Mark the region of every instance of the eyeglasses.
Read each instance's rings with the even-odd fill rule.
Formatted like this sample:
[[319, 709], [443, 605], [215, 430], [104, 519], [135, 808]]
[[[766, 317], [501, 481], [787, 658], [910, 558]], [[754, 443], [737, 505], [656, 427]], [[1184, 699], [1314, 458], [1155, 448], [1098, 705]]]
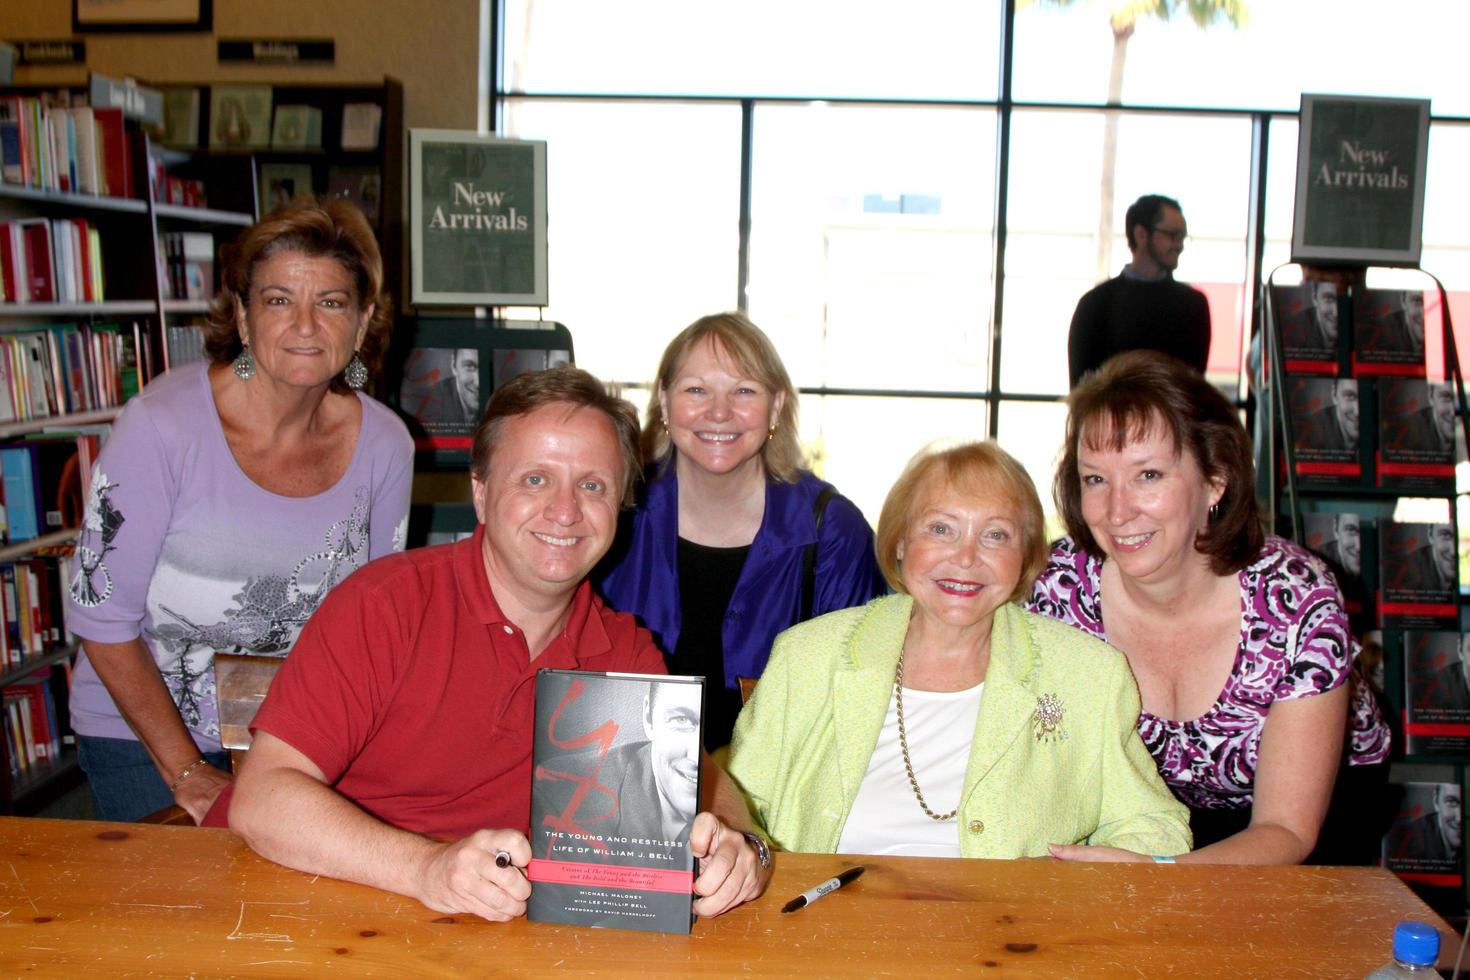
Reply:
[[1151, 227], [1150, 231], [1154, 233], [1162, 235], [1169, 239], [1172, 243], [1179, 244], [1185, 243], [1188, 239], [1188, 235], [1187, 230], [1170, 230], [1157, 227]]

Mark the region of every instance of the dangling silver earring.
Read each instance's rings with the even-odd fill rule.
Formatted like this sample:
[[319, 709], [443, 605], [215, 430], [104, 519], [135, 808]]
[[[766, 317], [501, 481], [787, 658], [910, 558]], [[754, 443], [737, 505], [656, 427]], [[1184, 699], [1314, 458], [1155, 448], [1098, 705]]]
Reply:
[[232, 362], [232, 371], [239, 379], [249, 381], [256, 373], [256, 363], [248, 346], [242, 346], [242, 350]]
[[368, 380], [368, 369], [355, 351], [344, 371], [344, 380], [348, 387], [354, 390], [360, 390], [364, 388]]

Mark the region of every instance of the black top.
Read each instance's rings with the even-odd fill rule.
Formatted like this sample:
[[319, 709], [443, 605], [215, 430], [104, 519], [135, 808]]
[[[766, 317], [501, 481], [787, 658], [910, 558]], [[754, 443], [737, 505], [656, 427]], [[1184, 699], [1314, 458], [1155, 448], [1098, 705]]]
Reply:
[[723, 623], [729, 604], [750, 549], [749, 545], [733, 548], [717, 548], [700, 545], [679, 537], [677, 556], [682, 623], [676, 648], [665, 660], [671, 674], [705, 675], [704, 743], [708, 751], [729, 744], [741, 704], [739, 691], [725, 689], [724, 682]]
[[1108, 358], [1128, 350], [1145, 349], [1166, 353], [1204, 372], [1210, 347], [1211, 329], [1208, 302], [1200, 291], [1169, 278], [1161, 280], [1139, 280], [1120, 275], [1095, 287], [1079, 300], [1070, 328], [1068, 344], [1070, 383], [1074, 388], [1082, 375], [1101, 366]]

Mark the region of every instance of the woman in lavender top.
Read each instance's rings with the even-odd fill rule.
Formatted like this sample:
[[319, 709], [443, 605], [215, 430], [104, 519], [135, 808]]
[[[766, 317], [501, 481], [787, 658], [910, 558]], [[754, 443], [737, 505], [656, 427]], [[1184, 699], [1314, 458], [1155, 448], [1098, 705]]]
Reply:
[[225, 250], [222, 284], [205, 329], [211, 363], [186, 365], [157, 379], [126, 406], [104, 447], [94, 471], [80, 545], [69, 569], [68, 626], [83, 640], [71, 697], [71, 715], [98, 818], [131, 821], [176, 802], [199, 820], [229, 780], [227, 755], [221, 751], [212, 662], [215, 651], [284, 656], [327, 591], [368, 560], [403, 548], [412, 473], [412, 441], [398, 417], [359, 392], [385, 352], [392, 319], [380, 254], [364, 217], [344, 201], [288, 206], [269, 215]]
[[[1323, 826], [1337, 782], [1340, 790], [1365, 772], [1383, 772], [1389, 733], [1367, 687], [1353, 680], [1356, 650], [1337, 585], [1321, 561], [1291, 542], [1264, 535], [1256, 501], [1250, 442], [1231, 405], [1194, 371], [1162, 354], [1135, 352], [1117, 356], [1081, 382], [1070, 397], [1066, 441], [1053, 488], [1069, 537], [1056, 544], [1027, 607], [1082, 629], [1124, 651], [1143, 697], [1139, 732], [1174, 794], [1190, 807], [1197, 850], [1179, 860], [1225, 863], [1300, 863], [1329, 835]], [[1062, 858], [1085, 860], [1148, 860], [1142, 855], [1106, 848], [1058, 848]]]

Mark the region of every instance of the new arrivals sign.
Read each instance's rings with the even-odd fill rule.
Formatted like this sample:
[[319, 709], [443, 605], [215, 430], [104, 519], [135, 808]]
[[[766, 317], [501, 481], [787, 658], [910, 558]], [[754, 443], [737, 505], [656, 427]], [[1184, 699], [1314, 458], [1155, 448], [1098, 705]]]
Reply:
[[546, 217], [546, 143], [508, 139], [457, 131], [410, 129], [412, 302], [419, 305], [544, 306], [548, 303]]
[[1297, 187], [1292, 249], [1292, 261], [1418, 266], [1421, 250], [1429, 108], [1429, 100], [1303, 95], [1299, 130]]

